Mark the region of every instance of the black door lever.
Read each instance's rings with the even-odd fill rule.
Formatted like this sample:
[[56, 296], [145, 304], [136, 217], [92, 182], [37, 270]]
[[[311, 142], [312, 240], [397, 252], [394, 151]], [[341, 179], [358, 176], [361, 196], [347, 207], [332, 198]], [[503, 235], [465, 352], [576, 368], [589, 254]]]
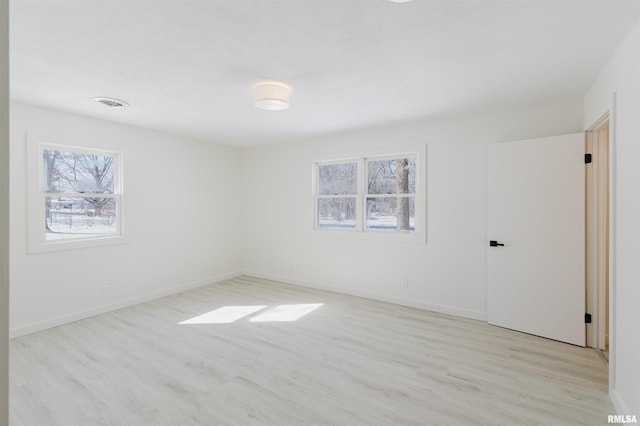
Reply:
[[490, 240], [490, 247], [493, 247], [504, 246], [504, 243], [500, 243], [494, 240]]

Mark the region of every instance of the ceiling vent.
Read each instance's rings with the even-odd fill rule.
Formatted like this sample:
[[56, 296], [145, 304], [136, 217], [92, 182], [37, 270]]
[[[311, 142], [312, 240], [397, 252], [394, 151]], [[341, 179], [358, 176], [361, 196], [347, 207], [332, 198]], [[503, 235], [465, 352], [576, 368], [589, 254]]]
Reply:
[[127, 102], [113, 98], [103, 97], [97, 97], [93, 99], [99, 103], [111, 108], [122, 108], [130, 106]]

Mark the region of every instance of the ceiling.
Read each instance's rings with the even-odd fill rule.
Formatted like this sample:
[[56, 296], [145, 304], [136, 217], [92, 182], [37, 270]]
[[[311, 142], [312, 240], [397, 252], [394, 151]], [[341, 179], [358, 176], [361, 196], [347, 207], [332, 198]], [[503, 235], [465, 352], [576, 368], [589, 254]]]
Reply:
[[[400, 4], [385, 0], [87, 0], [12, 0], [10, 19], [11, 98], [15, 100], [234, 146], [252, 146], [398, 122], [582, 98], [611, 54], [640, 14], [638, 0], [418, 0]], [[280, 112], [262, 111], [253, 106], [253, 84], [264, 79], [281, 80], [293, 87], [290, 109]], [[98, 96], [116, 97], [131, 103], [128, 109], [110, 109], [91, 100]]]

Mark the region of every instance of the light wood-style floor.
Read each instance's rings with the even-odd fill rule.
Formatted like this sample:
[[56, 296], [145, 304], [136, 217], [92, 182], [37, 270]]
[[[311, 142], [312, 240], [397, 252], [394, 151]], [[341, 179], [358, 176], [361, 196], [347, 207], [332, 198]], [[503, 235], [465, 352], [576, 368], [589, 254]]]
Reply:
[[[490, 326], [485, 323], [368, 300], [247, 277], [241, 277], [11, 340], [10, 419], [12, 426], [172, 425], [179, 426], [206, 425], [370, 425], [602, 425], [614, 411], [607, 398], [607, 371], [595, 351]], [[186, 320], [225, 306], [269, 306], [251, 315], [225, 324], [178, 324]], [[294, 322], [259, 322], [250, 320], [281, 304], [324, 304]]]

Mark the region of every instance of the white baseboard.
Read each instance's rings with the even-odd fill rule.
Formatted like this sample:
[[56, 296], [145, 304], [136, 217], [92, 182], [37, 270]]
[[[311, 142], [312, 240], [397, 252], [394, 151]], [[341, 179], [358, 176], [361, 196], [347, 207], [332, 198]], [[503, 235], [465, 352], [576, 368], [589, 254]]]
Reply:
[[183, 284], [173, 287], [154, 292], [85, 310], [79, 311], [73, 313], [52, 318], [16, 328], [10, 329], [10, 338], [15, 338], [47, 329], [84, 319], [112, 311], [185, 291], [239, 276], [242, 273], [234, 272]]
[[477, 320], [486, 321], [486, 312], [473, 311], [444, 305], [435, 304], [398, 297], [391, 297], [371, 292], [361, 291], [346, 291], [341, 287], [328, 285], [310, 281], [252, 271], [244, 271], [225, 274], [184, 284], [155, 292], [84, 310], [56, 317], [19, 327], [10, 329], [10, 338], [15, 338], [105, 313], [199, 287], [243, 275], [287, 283], [300, 286], [344, 294], [431, 311]]
[[372, 292], [347, 290], [341, 287], [322, 284], [315, 282], [270, 274], [253, 271], [244, 271], [242, 275], [276, 281], [311, 288], [339, 293], [379, 301], [435, 312], [482, 321], [486, 321], [487, 317], [485, 312], [475, 311], [449, 306], [436, 304], [399, 297], [392, 297]]
[[609, 397], [615, 409], [615, 413], [610, 414], [617, 414], [626, 415], [637, 414], [630, 412], [626, 405], [620, 397], [617, 391], [612, 388], [609, 393]]

